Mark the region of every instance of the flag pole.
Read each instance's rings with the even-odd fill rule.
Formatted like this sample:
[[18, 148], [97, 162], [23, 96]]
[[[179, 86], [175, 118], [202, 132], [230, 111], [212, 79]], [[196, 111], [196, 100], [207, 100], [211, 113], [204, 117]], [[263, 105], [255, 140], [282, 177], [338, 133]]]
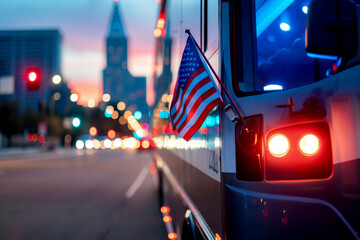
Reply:
[[[221, 84], [222, 88], [229, 99], [231, 103], [231, 107], [232, 105], [238, 115], [238, 119], [231, 120], [234, 121], [241, 119], [240, 120], [242, 121], [246, 128], [246, 131], [250, 131], [250, 129], [247, 123], [237, 107], [234, 102], [229, 93], [225, 87], [223, 83], [218, 76], [214, 70], [206, 57], [193, 37], [189, 29], [187, 29], [186, 28], [185, 33], [189, 34], [189, 35], [195, 44], [198, 50], [209, 67], [219, 83]], [[228, 106], [224, 107], [228, 109]]]

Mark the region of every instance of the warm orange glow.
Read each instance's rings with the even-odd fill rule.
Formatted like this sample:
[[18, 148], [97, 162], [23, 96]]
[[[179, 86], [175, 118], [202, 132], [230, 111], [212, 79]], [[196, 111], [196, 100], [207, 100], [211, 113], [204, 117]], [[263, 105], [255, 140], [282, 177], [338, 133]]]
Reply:
[[154, 36], [157, 38], [161, 37], [162, 33], [161, 29], [157, 28], [154, 30]]
[[97, 130], [96, 127], [92, 127], [89, 129], [89, 133], [91, 136], [95, 136], [97, 134]]
[[88, 107], [90, 108], [94, 108], [96, 104], [95, 100], [93, 99], [89, 99], [88, 102]]
[[141, 145], [139, 140], [136, 140], [135, 147], [137, 150], [140, 146]]
[[269, 138], [268, 147], [269, 151], [273, 156], [277, 157], [281, 157], [285, 156], [288, 152], [290, 148], [290, 143], [288, 139], [285, 135], [281, 134], [275, 134]]
[[221, 240], [223, 239], [219, 236], [220, 235], [216, 233], [215, 236], [215, 240]]
[[165, 25], [165, 19], [163, 18], [159, 18], [157, 24], [157, 28], [159, 29], [163, 29]]
[[124, 116], [121, 116], [119, 119], [119, 123], [122, 125], [126, 124], [127, 122], [127, 121]]
[[108, 102], [112, 99], [111, 98], [110, 94], [106, 93], [104, 95], [103, 93], [102, 100], [104, 102]]
[[148, 149], [150, 146], [150, 142], [146, 140], [145, 139], [142, 143], [142, 147], [145, 149]]
[[117, 105], [118, 110], [122, 111], [123, 110], [126, 108], [126, 104], [123, 102], [119, 102]]
[[163, 219], [164, 222], [167, 223], [172, 221], [172, 217], [170, 216], [164, 216]]
[[[84, 79], [79, 79], [71, 83], [70, 87], [72, 92], [77, 93], [77, 98], [76, 102], [79, 104], [87, 107], [88, 105], [88, 100], [90, 99], [94, 99], [96, 103], [102, 98], [102, 93], [101, 91], [102, 87], [100, 83], [96, 83], [92, 82], [93, 80], [94, 79], [89, 80], [88, 78]], [[76, 97], [73, 98], [76, 99]]]
[[177, 234], [175, 233], [169, 233], [168, 236], [169, 239], [176, 239], [177, 238]]
[[320, 143], [319, 138], [312, 134], [307, 134], [300, 139], [299, 144], [299, 148], [302, 153], [307, 156], [312, 156], [319, 152], [320, 147]]
[[162, 206], [160, 210], [161, 212], [161, 213], [165, 214], [170, 212], [170, 208], [167, 206], [163, 206], [163, 208]]
[[116, 111], [114, 111], [111, 116], [111, 118], [115, 120], [116, 119], [119, 117], [119, 113]]
[[128, 119], [132, 114], [132, 112], [128, 110], [128, 112], [127, 110], [124, 114], [125, 119]]
[[116, 134], [116, 132], [115, 131], [111, 129], [110, 131], [109, 129], [107, 136], [111, 139], [115, 138]]

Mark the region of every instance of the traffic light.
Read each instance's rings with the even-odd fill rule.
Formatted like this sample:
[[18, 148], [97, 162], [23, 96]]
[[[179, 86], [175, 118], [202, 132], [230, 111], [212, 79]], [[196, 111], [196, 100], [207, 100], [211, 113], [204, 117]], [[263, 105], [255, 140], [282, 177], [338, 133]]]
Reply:
[[31, 68], [27, 69], [25, 77], [27, 88], [29, 90], [38, 90], [40, 86], [40, 71], [38, 69], [34, 68]]

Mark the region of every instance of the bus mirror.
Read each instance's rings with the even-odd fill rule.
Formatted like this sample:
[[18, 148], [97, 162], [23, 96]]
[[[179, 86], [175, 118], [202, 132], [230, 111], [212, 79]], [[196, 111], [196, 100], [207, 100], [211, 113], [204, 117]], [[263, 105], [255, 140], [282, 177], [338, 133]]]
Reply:
[[313, 0], [308, 7], [308, 13], [306, 30], [305, 35], [305, 44], [308, 55], [326, 55], [322, 57], [339, 56], [349, 58], [353, 57], [357, 52], [357, 29], [356, 8], [356, 4], [351, 0]]

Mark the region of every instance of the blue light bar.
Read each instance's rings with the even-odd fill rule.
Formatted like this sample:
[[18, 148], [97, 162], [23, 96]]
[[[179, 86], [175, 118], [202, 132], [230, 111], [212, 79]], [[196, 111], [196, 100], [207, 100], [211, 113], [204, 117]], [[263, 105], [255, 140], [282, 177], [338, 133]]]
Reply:
[[279, 90], [283, 90], [283, 87], [281, 85], [275, 84], [271, 84], [267, 85], [263, 87], [264, 91], [270, 91]]
[[329, 60], [337, 60], [338, 58], [338, 56], [328, 55], [313, 53], [306, 53], [308, 57], [315, 58], [317, 58]]

